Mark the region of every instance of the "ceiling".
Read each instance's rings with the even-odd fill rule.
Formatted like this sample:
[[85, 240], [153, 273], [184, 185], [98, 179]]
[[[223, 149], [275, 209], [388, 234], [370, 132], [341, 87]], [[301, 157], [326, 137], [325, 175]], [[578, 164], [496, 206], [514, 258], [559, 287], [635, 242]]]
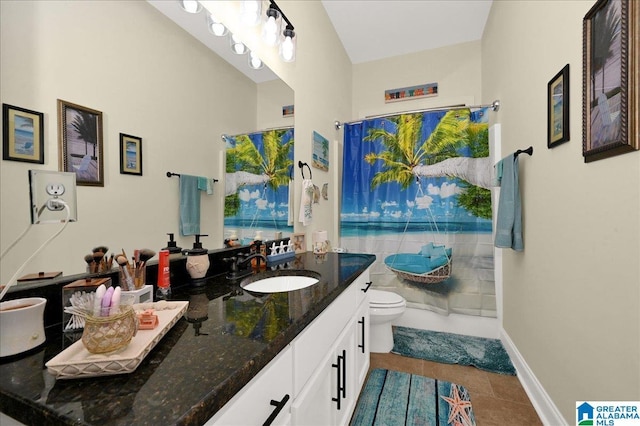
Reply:
[[465, 42], [481, 40], [492, 2], [491, 0], [397, 0], [393, 1], [351, 0], [322, 0], [323, 5], [349, 57], [354, 64], [387, 58]]
[[[481, 39], [492, 2], [492, 0], [322, 0], [323, 5], [352, 63], [357, 64]], [[278, 78], [270, 70], [266, 69], [256, 71], [249, 68], [246, 55], [240, 56], [232, 54], [226, 37], [216, 37], [209, 33], [206, 27], [205, 11], [195, 15], [184, 12], [177, 1], [148, 0], [149, 3], [257, 83]]]

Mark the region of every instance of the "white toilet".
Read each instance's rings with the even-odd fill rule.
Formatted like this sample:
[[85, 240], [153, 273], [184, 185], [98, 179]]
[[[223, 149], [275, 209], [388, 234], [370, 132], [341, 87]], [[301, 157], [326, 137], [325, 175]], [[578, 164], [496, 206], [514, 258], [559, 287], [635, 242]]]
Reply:
[[400, 317], [404, 312], [406, 308], [406, 300], [401, 296], [392, 292], [369, 289], [370, 337], [370, 352], [379, 353], [389, 353], [392, 349], [394, 344], [393, 339], [392, 326], [392, 322]]

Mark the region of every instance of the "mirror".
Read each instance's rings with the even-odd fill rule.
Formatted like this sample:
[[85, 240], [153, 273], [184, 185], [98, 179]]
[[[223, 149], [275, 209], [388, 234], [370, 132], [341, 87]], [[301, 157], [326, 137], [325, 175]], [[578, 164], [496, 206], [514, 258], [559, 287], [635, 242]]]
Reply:
[[[56, 97], [101, 111], [104, 115], [104, 162], [105, 178], [104, 187], [80, 187], [77, 192], [78, 221], [72, 223], [26, 267], [25, 272], [62, 271], [65, 276], [86, 272], [87, 264], [83, 259], [95, 247], [105, 245], [118, 254], [123, 248], [131, 257], [135, 249], [149, 248], [157, 251], [167, 245], [167, 233], [174, 233], [178, 246], [189, 249], [194, 237], [181, 237], [179, 230], [179, 178], [166, 176], [167, 172], [206, 176], [218, 179], [211, 196], [201, 195], [200, 232], [209, 235], [201, 241], [207, 249], [223, 248], [224, 235], [224, 166], [225, 146], [220, 135], [236, 135], [263, 129], [293, 125], [293, 117], [282, 117], [282, 106], [293, 105], [293, 91], [279, 79], [251, 80], [217, 55], [194, 39], [150, 2], [75, 2], [63, 5], [56, 2], [25, 1], [3, 4], [0, 29], [4, 39], [20, 39], [22, 48], [3, 49], [1, 67], [3, 102], [45, 113], [45, 164], [3, 161], [0, 181], [1, 245], [3, 252], [0, 283], [5, 283], [40, 244], [56, 232], [58, 224], [39, 225], [20, 235], [30, 221], [28, 169], [57, 170], [59, 153]], [[120, 174], [119, 134], [127, 134], [142, 138], [143, 175]], [[159, 1], [197, 23], [207, 37], [216, 38], [206, 30], [206, 14], [190, 16], [180, 9], [177, 1]], [[255, 72], [269, 74], [266, 68]]]
[[[179, 2], [149, 0], [149, 3], [244, 74], [257, 83], [257, 104], [255, 126], [237, 131], [226, 129], [223, 137], [225, 173], [224, 241], [237, 240], [242, 244], [249, 244], [257, 234], [265, 241], [289, 236], [293, 231], [293, 206], [289, 206], [289, 177], [294, 175], [293, 160], [293, 109], [294, 97], [293, 90], [281, 80], [265, 64], [259, 71], [249, 67], [249, 54], [235, 55], [230, 46], [230, 33], [220, 37], [212, 34], [207, 27], [213, 19], [206, 8], [195, 14], [187, 13], [178, 6]], [[272, 149], [264, 148], [271, 143]], [[286, 155], [281, 149], [287, 150]]]

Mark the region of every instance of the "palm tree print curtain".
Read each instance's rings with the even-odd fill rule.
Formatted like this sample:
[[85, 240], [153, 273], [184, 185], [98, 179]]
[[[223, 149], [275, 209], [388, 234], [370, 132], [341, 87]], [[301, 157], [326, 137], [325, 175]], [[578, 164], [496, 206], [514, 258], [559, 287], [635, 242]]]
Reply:
[[238, 231], [238, 237], [251, 239], [258, 230], [263, 232], [263, 237], [272, 239], [274, 231], [293, 232], [293, 227], [289, 225], [289, 184], [293, 163], [294, 132], [292, 128], [265, 131], [226, 137], [225, 219], [225, 231], [233, 229]]
[[[345, 125], [344, 142], [341, 218], [341, 246], [352, 252], [376, 253], [376, 261], [373, 266], [374, 286], [391, 289], [404, 296], [410, 306], [447, 314], [451, 312], [487, 316], [496, 316], [493, 264], [491, 189], [493, 182], [493, 161], [489, 154], [487, 108], [472, 111], [467, 109], [435, 111], [376, 119]], [[418, 284], [400, 279], [385, 267], [383, 260], [394, 253], [420, 253], [422, 246], [431, 242], [453, 248], [451, 277], [439, 284]]]

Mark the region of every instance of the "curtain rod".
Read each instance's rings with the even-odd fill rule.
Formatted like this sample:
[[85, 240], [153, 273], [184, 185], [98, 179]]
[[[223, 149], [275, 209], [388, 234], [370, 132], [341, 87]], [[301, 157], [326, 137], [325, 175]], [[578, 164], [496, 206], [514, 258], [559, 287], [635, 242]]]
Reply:
[[275, 130], [281, 130], [292, 129], [295, 127], [292, 125], [289, 126], [275, 127], [255, 131], [246, 133], [239, 133], [235, 135], [231, 135], [221, 134], [221, 139], [225, 142], [225, 138], [241, 136], [240, 135], [250, 134]]
[[[365, 119], [384, 118], [398, 115], [407, 114], [411, 114], [425, 112], [430, 111], [447, 110], [468, 109], [489, 108], [494, 111], [498, 111], [500, 107], [500, 100], [496, 100], [490, 104], [484, 105], [467, 106], [461, 105], [456, 105], [440, 107], [436, 107], [423, 109], [391, 113], [378, 115], [366, 116]], [[336, 130], [339, 130], [343, 124], [354, 124], [361, 123], [364, 119], [357, 120], [348, 122], [343, 122], [335, 121], [334, 123]]]

